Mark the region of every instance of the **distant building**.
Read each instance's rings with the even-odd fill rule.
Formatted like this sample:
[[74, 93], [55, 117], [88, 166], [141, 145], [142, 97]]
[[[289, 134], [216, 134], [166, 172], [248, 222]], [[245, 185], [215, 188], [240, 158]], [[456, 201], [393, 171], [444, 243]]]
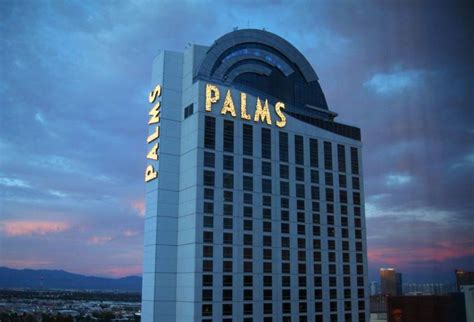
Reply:
[[420, 284], [412, 283], [403, 284], [403, 294], [406, 295], [442, 295], [457, 291], [457, 288], [453, 284], [431, 283]]
[[472, 272], [461, 270], [455, 270], [456, 279], [458, 291], [461, 291], [461, 286], [466, 285], [474, 285], [474, 272]]
[[474, 321], [474, 285], [461, 285], [460, 290], [464, 295], [465, 305], [466, 317], [466, 321], [470, 322]]
[[373, 281], [369, 283], [370, 295], [372, 296], [377, 295], [379, 293], [378, 290], [378, 286], [377, 282]]
[[464, 302], [464, 297], [458, 293], [447, 296], [393, 296], [387, 297], [387, 322], [453, 322], [466, 321]]
[[380, 268], [380, 274], [381, 294], [386, 295], [397, 296], [402, 295], [402, 274], [396, 272], [394, 268]]

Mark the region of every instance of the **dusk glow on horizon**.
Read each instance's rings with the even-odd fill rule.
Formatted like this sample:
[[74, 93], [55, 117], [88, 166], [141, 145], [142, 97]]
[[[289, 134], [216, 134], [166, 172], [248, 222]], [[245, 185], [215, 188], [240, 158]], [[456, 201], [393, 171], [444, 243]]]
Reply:
[[472, 4], [454, 6], [448, 2], [391, 2], [353, 3], [337, 2], [253, 3], [179, 2], [116, 2], [2, 1], [0, 5], [1, 62], [0, 91], [0, 267], [47, 269], [59, 269], [87, 275], [120, 277], [142, 274], [145, 186], [143, 179], [147, 149], [148, 94], [154, 85], [150, 83], [153, 58], [163, 49], [183, 51], [188, 43], [208, 45], [235, 27], [265, 29], [287, 39], [306, 56], [316, 72], [330, 109], [341, 115], [335, 120], [359, 127], [362, 133], [369, 272], [369, 281], [378, 279], [379, 267], [393, 267], [404, 275], [404, 282], [452, 282], [456, 268], [474, 271], [474, 111], [473, 107], [474, 75], [471, 62], [474, 55]]

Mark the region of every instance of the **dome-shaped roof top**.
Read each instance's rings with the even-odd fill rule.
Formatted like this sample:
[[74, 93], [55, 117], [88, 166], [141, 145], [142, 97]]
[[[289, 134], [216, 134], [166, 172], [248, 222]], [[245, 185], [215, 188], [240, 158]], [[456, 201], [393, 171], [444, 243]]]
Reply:
[[219, 82], [230, 85], [238, 85], [258, 91], [274, 97], [294, 106], [311, 106], [327, 110], [327, 103], [318, 81], [318, 76], [306, 58], [290, 43], [277, 35], [263, 30], [251, 29], [235, 30], [222, 36], [210, 47], [194, 77]]

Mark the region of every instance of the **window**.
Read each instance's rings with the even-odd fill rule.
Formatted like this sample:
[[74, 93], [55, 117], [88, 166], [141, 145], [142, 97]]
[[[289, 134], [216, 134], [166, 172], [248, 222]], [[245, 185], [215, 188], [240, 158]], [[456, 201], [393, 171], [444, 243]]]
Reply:
[[271, 130], [266, 128], [262, 128], [261, 131], [261, 148], [262, 158], [272, 159], [271, 158]]
[[249, 234], [244, 234], [244, 245], [252, 245], [253, 243], [253, 235]]
[[282, 210], [281, 213], [281, 220], [288, 221], [289, 221], [289, 211], [287, 210]]
[[253, 161], [252, 159], [244, 158], [243, 161], [243, 172], [246, 173], [252, 173], [253, 171]]
[[233, 191], [225, 190], [224, 193], [224, 201], [227, 202], [233, 202]]
[[246, 155], [253, 155], [253, 128], [252, 126], [247, 124], [243, 124], [243, 154]]
[[311, 198], [314, 200], [319, 200], [320, 198], [320, 191], [318, 186], [311, 186]]
[[205, 316], [211, 316], [212, 314], [212, 304], [203, 304], [202, 307], [202, 315]]
[[346, 188], [347, 184], [346, 176], [344, 175], [339, 175], [339, 186], [342, 188]]
[[224, 173], [223, 176], [223, 187], [228, 189], [232, 189], [233, 187], [233, 174], [229, 173]]
[[295, 167], [295, 174], [296, 174], [295, 176], [297, 181], [304, 181], [305, 177], [304, 179], [304, 168], [302, 167]]
[[253, 228], [253, 224], [252, 220], [244, 220], [244, 230], [249, 231], [251, 231]]
[[233, 242], [233, 234], [231, 233], [224, 233], [223, 236], [223, 243], [226, 244], [232, 244]]
[[304, 163], [304, 152], [303, 141], [303, 137], [299, 135], [295, 135], [295, 140], [294, 138], [295, 144], [295, 163], [303, 165]]
[[345, 148], [343, 145], [339, 144], [337, 145], [338, 157], [338, 168], [339, 172], [346, 172], [345, 152]]
[[315, 139], [310, 139], [310, 166], [313, 167], [318, 167], [319, 160], [318, 157], [318, 141]]
[[265, 193], [271, 193], [272, 191], [272, 183], [271, 179], [262, 179], [262, 192]]
[[353, 192], [353, 203], [356, 205], [360, 205], [360, 193], [358, 192]]
[[358, 190], [360, 189], [360, 185], [359, 178], [355, 176], [353, 176], [352, 179], [352, 187], [354, 190]]
[[341, 190], [340, 193], [340, 203], [347, 203], [347, 191]]
[[325, 169], [332, 170], [332, 147], [331, 142], [324, 141], [324, 155]]
[[233, 152], [234, 150], [234, 125], [233, 121], [228, 120], [224, 120], [224, 122], [223, 127], [224, 125], [223, 132], [224, 132], [223, 141], [224, 146], [223, 149], [226, 152]]
[[214, 198], [214, 190], [209, 188], [204, 188], [204, 198], [206, 199], [213, 200]]
[[213, 275], [203, 275], [203, 286], [212, 286], [213, 282]]
[[280, 194], [282, 195], [289, 196], [289, 183], [287, 182], [281, 181], [280, 184]]
[[249, 193], [244, 193], [244, 203], [247, 204], [252, 204], [253, 200], [253, 195]]
[[224, 170], [231, 170], [232, 172], [234, 164], [233, 160], [233, 156], [231, 155], [224, 155], [223, 158], [223, 166]]
[[244, 217], [252, 217], [252, 207], [246, 206], [244, 208]]
[[204, 185], [210, 186], [214, 186], [214, 171], [204, 170], [204, 175], [203, 182], [204, 180]]
[[262, 217], [265, 219], [271, 219], [271, 208], [263, 208], [262, 213]]
[[204, 165], [205, 167], [209, 167], [214, 168], [215, 164], [215, 155], [214, 153], [205, 151], [204, 154]]
[[215, 149], [215, 118], [206, 115], [205, 120], [205, 130], [204, 147], [210, 149]]
[[185, 119], [189, 117], [189, 116], [193, 114], [193, 104], [191, 104], [186, 107], [185, 106], [184, 113], [184, 117]]
[[214, 212], [214, 204], [211, 202], [204, 202], [204, 207], [203, 205], [204, 210], [203, 208], [204, 213], [209, 214], [213, 214]]
[[319, 171], [317, 170], [311, 170], [310, 175], [311, 173], [311, 183], [315, 183], [318, 184], [319, 182]]
[[279, 132], [279, 147], [280, 161], [287, 162], [288, 162], [288, 134], [284, 132]]
[[304, 198], [305, 196], [305, 188], [304, 184], [296, 184], [296, 197], [300, 198]]
[[262, 198], [262, 202], [263, 206], [271, 206], [271, 202], [272, 200], [271, 196], [265, 195], [263, 195]]
[[290, 178], [289, 177], [289, 169], [288, 165], [285, 165], [281, 164], [280, 167], [280, 177], [286, 179]]
[[230, 289], [224, 289], [223, 292], [223, 300], [226, 301], [230, 300], [231, 302], [232, 298], [232, 290]]
[[223, 257], [226, 258], [232, 258], [233, 254], [233, 248], [228, 246], [224, 247], [223, 248]]
[[223, 228], [226, 229], [232, 229], [233, 227], [233, 222], [232, 218], [223, 218]]
[[211, 260], [203, 260], [203, 272], [212, 272], [213, 270], [213, 261]]
[[244, 303], [244, 314], [253, 314], [253, 304], [251, 303]]
[[223, 272], [232, 272], [232, 261], [224, 261], [223, 264]]
[[325, 184], [331, 186], [333, 185], [333, 176], [331, 172], [325, 172]]
[[243, 190], [246, 191], [253, 191], [253, 181], [252, 177], [248, 176], [243, 176]]
[[329, 188], [326, 188], [326, 201], [331, 202], [335, 201], [334, 200], [334, 194], [333, 189]]
[[212, 301], [212, 290], [202, 290], [202, 300], [205, 301]]
[[212, 228], [213, 226], [213, 216], [204, 216], [203, 219], [203, 226], [207, 228]]
[[233, 282], [232, 277], [232, 275], [223, 275], [223, 286], [232, 286]]
[[213, 243], [213, 232], [205, 231], [203, 233], [203, 242]]
[[271, 246], [272, 244], [272, 237], [267, 235], [264, 235], [263, 238], [263, 245], [266, 246]]
[[213, 255], [213, 246], [205, 245], [203, 247], [203, 257], [212, 257]]
[[223, 215], [228, 216], [232, 216], [233, 214], [233, 205], [231, 204], [224, 204], [223, 207]]
[[264, 221], [263, 224], [263, 231], [266, 232], [271, 232], [272, 230], [272, 228], [271, 221]]
[[266, 176], [270, 176], [272, 175], [271, 171], [272, 172], [271, 162], [262, 161], [262, 175]]
[[352, 174], [359, 174], [359, 168], [358, 153], [357, 148], [353, 147], [351, 147], [351, 166]]

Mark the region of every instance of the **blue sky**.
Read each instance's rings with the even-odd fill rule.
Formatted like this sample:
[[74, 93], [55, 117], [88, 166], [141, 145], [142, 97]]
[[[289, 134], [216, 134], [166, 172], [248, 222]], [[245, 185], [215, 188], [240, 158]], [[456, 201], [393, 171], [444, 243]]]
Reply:
[[140, 274], [142, 257], [145, 148], [147, 94], [150, 89], [151, 62], [160, 49], [182, 51], [188, 43], [210, 45], [215, 39], [237, 27], [264, 28], [287, 39], [305, 55], [316, 70], [331, 110], [339, 113], [338, 121], [362, 128], [369, 254], [371, 279], [380, 266], [394, 266], [404, 273], [406, 280], [450, 280], [454, 268], [474, 269], [474, 192], [473, 63], [472, 3], [422, 2], [262, 1], [217, 2], [189, 1], [125, 1], [107, 2], [85, 1], [1, 1], [0, 2], [0, 218], [0, 265], [9, 267], [58, 268], [80, 273], [109, 276]]

